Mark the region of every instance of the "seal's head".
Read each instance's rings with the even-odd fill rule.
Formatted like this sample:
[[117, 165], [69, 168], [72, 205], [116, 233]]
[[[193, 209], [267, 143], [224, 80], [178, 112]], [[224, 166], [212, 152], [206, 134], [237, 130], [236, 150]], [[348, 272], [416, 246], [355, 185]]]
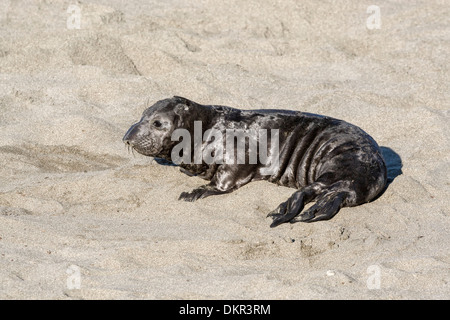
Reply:
[[185, 127], [184, 121], [181, 121], [184, 113], [188, 112], [193, 102], [181, 97], [175, 97], [170, 99], [160, 100], [145, 110], [140, 121], [130, 127], [123, 138], [123, 142], [128, 145], [141, 154], [148, 156], [164, 158], [169, 159], [171, 149], [176, 142], [171, 141], [172, 132], [176, 129]]

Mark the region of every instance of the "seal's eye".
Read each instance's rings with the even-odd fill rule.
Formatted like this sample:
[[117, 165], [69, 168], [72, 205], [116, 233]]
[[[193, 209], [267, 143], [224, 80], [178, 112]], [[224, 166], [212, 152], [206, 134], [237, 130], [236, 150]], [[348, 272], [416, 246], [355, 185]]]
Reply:
[[158, 128], [162, 126], [162, 124], [159, 120], [155, 120], [153, 123], [153, 126]]

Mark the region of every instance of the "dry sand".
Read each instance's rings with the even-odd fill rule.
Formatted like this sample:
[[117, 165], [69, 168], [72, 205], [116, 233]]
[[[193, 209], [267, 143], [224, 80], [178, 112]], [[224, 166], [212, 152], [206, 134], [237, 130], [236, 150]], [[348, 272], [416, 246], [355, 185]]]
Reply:
[[[449, 107], [449, 7], [447, 1], [266, 1], [178, 0], [142, 1], [0, 0], [0, 299], [114, 299], [119, 298], [182, 299], [373, 299], [441, 299], [450, 298]], [[149, 103], [178, 94], [202, 103], [227, 105], [243, 108], [275, 108], [300, 110], [340, 118], [364, 128], [384, 148], [392, 182], [380, 199], [362, 206], [342, 209], [333, 220], [310, 224], [285, 224], [271, 230], [266, 215], [295, 190], [264, 182], [251, 183], [236, 192], [191, 203], [177, 201], [178, 195], [205, 183], [200, 178], [188, 178], [175, 167], [158, 165], [150, 158], [128, 153], [121, 139], [127, 128], [139, 118], [148, 99]], [[369, 30], [366, 24], [369, 4], [380, 6], [381, 28]], [[66, 12], [71, 4], [81, 9], [80, 29], [76, 29], [75, 11]]]

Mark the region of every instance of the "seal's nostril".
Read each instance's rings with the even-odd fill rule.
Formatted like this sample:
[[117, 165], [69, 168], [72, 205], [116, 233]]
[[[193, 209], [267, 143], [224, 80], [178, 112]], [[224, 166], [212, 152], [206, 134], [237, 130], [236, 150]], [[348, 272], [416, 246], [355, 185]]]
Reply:
[[131, 141], [135, 139], [136, 137], [136, 130], [135, 130], [138, 124], [137, 122], [136, 124], [132, 125], [128, 130], [122, 139], [124, 143], [128, 145], [132, 145]]

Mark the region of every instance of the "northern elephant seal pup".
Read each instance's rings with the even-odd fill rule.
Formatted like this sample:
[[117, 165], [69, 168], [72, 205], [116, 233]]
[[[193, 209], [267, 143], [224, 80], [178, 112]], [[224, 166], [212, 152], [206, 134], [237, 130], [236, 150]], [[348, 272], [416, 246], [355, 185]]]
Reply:
[[[201, 177], [211, 182], [190, 192], [183, 192], [179, 198], [188, 201], [194, 201], [208, 196], [229, 193], [252, 181], [265, 180], [281, 185], [298, 189], [290, 198], [268, 214], [273, 220], [271, 227], [287, 222], [312, 222], [332, 218], [342, 207], [359, 205], [370, 201], [382, 192], [387, 182], [387, 170], [379, 147], [372, 137], [358, 127], [341, 120], [319, 115], [287, 110], [243, 110], [222, 106], [198, 104], [185, 98], [175, 97], [159, 101], [144, 111], [142, 118], [128, 130], [123, 139], [125, 143], [143, 155], [160, 158], [178, 163], [184, 173]], [[248, 136], [244, 144], [234, 144], [234, 140], [228, 140], [222, 137], [237, 130], [248, 132], [260, 132], [256, 136], [256, 144], [260, 143], [258, 150], [266, 155], [265, 161], [251, 161], [250, 146], [255, 146], [254, 141], [250, 142], [253, 136]], [[236, 161], [243, 146], [245, 146], [244, 158], [240, 158], [241, 162]], [[312, 201], [316, 203], [307, 210], [302, 212], [305, 204]], [[180, 137], [183, 137], [184, 147], [180, 148]], [[209, 154], [209, 162], [201, 157]], [[230, 150], [231, 156], [226, 154]]]

